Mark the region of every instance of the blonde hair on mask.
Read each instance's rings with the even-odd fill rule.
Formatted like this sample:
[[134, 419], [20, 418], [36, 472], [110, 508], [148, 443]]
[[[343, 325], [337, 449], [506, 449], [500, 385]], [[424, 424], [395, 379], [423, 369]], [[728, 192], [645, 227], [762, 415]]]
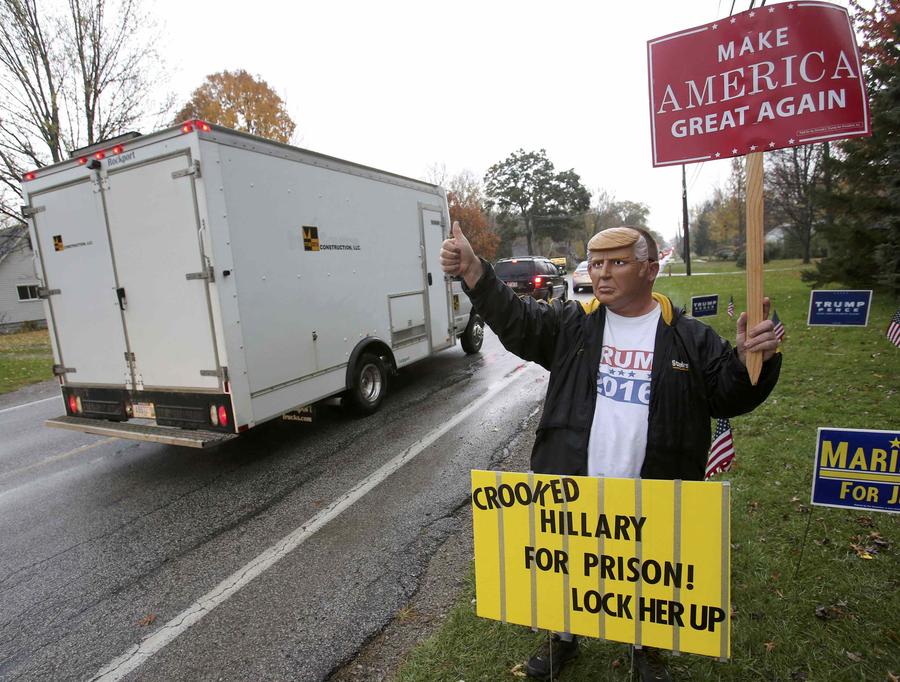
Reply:
[[626, 227], [615, 227], [606, 229], [594, 235], [588, 243], [588, 251], [604, 250], [627, 247], [633, 247], [635, 259], [639, 261], [658, 260], [655, 241], [644, 231], [636, 228]]

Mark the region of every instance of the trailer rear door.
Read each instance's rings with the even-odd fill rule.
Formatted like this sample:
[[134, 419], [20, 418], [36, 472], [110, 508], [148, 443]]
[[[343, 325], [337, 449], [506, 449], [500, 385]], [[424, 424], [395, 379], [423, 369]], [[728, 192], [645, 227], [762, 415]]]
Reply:
[[80, 181], [41, 192], [30, 197], [38, 243], [37, 248], [44, 277], [45, 288], [50, 291], [49, 302], [56, 343], [62, 366], [69, 369], [66, 380], [74, 383], [123, 387], [131, 381], [125, 355], [127, 350], [110, 251], [109, 241], [98, 187], [88, 177]]
[[138, 388], [197, 389], [220, 390], [222, 379], [213, 329], [208, 283], [209, 264], [203, 253], [191, 156], [182, 153], [109, 173], [105, 196], [114, 258], [120, 284], [125, 294], [124, 320], [134, 360]]

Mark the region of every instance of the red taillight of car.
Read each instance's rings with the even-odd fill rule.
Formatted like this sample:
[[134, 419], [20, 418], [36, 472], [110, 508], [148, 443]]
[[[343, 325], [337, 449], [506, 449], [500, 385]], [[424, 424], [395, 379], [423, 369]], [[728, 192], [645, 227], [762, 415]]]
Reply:
[[219, 406], [217, 411], [219, 424], [221, 426], [228, 426], [228, 414], [226, 408], [223, 406]]
[[534, 276], [533, 280], [535, 287], [537, 287], [541, 285], [543, 280], [541, 276]]

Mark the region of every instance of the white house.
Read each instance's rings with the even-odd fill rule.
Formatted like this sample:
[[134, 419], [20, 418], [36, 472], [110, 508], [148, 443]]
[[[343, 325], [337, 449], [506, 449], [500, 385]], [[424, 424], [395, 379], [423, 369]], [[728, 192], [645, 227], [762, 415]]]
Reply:
[[38, 296], [39, 283], [34, 271], [33, 252], [27, 228], [24, 224], [20, 224], [0, 230], [0, 332], [15, 331], [28, 322], [41, 327], [46, 327], [43, 305]]

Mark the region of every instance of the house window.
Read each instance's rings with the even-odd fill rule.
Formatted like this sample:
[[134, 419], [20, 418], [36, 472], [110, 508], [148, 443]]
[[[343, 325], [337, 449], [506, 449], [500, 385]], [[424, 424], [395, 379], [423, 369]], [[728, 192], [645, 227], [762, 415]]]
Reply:
[[38, 290], [40, 286], [36, 285], [19, 285], [17, 288], [18, 297], [19, 301], [30, 301], [39, 300]]

